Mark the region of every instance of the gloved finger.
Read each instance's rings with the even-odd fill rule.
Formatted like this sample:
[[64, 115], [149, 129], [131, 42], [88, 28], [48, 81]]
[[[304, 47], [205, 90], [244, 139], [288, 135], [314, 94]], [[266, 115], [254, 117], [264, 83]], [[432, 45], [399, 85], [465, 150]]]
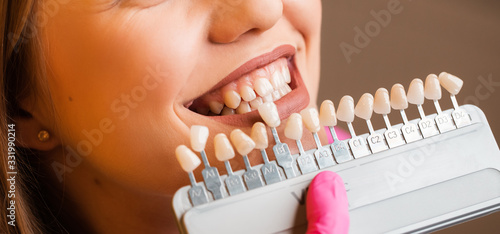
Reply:
[[325, 171], [318, 174], [312, 181], [307, 192], [306, 203], [306, 208], [308, 223], [308, 227], [307, 234], [319, 233], [323, 234], [332, 233], [339, 234], [348, 233], [349, 225], [348, 202], [345, 187], [342, 179], [336, 173], [329, 171]]

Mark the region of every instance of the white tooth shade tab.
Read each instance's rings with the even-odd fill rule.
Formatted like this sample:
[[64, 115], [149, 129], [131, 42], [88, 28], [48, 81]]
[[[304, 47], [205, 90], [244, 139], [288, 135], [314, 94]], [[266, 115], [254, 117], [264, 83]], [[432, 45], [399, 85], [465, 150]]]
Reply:
[[220, 114], [224, 106], [224, 104], [217, 101], [210, 101], [209, 103], [209, 107], [211, 112], [216, 114]]
[[262, 97], [266, 97], [264, 96], [270, 95], [273, 90], [273, 88], [271, 84], [268, 79], [264, 78], [259, 78], [255, 80], [254, 86], [256, 93]]
[[250, 87], [246, 85], [242, 85], [239, 89], [241, 98], [245, 101], [249, 102], [255, 99], [256, 97], [255, 91]]
[[216, 158], [220, 161], [226, 161], [231, 159], [234, 158], [235, 154], [233, 147], [232, 147], [230, 142], [226, 135], [222, 133], [218, 133], [214, 138], [214, 142], [215, 154]]
[[230, 108], [235, 109], [239, 106], [241, 101], [241, 97], [237, 92], [233, 90], [228, 90], [230, 91], [225, 92], [224, 97], [224, 102], [226, 106]]
[[236, 129], [231, 132], [230, 137], [232, 143], [240, 155], [246, 155], [252, 151], [255, 147], [255, 143], [250, 136], [249, 136], [239, 129]]
[[425, 81], [424, 94], [425, 98], [426, 98], [430, 100], [437, 100], [441, 99], [442, 94], [441, 91], [441, 87], [438, 78], [435, 74], [432, 74], [428, 75]]
[[255, 142], [255, 148], [258, 149], [266, 149], [268, 146], [268, 139], [266, 127], [262, 122], [256, 122], [253, 126], [251, 132], [251, 136], [252, 140]]
[[407, 99], [409, 103], [416, 105], [420, 105], [424, 104], [424, 87], [422, 79], [414, 78], [410, 84], [407, 94]]
[[385, 115], [389, 114], [391, 111], [391, 107], [390, 103], [389, 92], [384, 88], [379, 88], [376, 92], [374, 98], [374, 102], [373, 109], [375, 113]]
[[457, 95], [460, 91], [463, 85], [463, 80], [451, 74], [444, 72], [443, 72], [439, 74], [439, 81], [440, 83], [450, 94]]
[[209, 130], [206, 126], [196, 125], [192, 125], [190, 129], [190, 136], [191, 146], [194, 151], [201, 152], [205, 147], [209, 134]]
[[300, 114], [304, 123], [304, 124], [309, 131], [312, 132], [316, 133], [317, 132], [321, 129], [320, 121], [319, 120], [319, 116], [318, 112], [316, 108], [310, 107], [311, 108], [307, 108], [301, 111]]
[[185, 172], [191, 172], [195, 170], [201, 163], [201, 161], [196, 154], [187, 147], [187, 146], [183, 145], [179, 145], [176, 149], [175, 151], [176, 157], [180, 165]]
[[336, 126], [337, 124], [337, 119], [333, 102], [330, 100], [324, 100], [321, 105], [320, 107], [320, 111], [319, 116], [320, 124], [324, 126]]
[[277, 127], [279, 126], [281, 122], [276, 105], [274, 103], [270, 102], [266, 102], [266, 103], [261, 104], [258, 109], [258, 111], [261, 117], [264, 121], [269, 127]]
[[337, 109], [337, 118], [342, 121], [344, 122], [348, 122], [349, 123], [354, 121], [354, 116], [355, 118], [354, 111], [354, 101], [352, 97], [348, 95], [344, 95], [341, 99]]
[[408, 103], [406, 95], [404, 88], [401, 84], [395, 84], [391, 89], [391, 93], [390, 97], [391, 107], [396, 110], [403, 110], [408, 108]]
[[299, 140], [302, 138], [303, 128], [303, 121], [301, 115], [297, 113], [292, 113], [289, 117], [286, 124], [284, 132], [285, 136], [290, 139], [295, 140]]
[[373, 108], [374, 100], [373, 96], [369, 93], [364, 93], [361, 97], [356, 105], [355, 110], [355, 115], [361, 118], [366, 120], [370, 120], [373, 113]]

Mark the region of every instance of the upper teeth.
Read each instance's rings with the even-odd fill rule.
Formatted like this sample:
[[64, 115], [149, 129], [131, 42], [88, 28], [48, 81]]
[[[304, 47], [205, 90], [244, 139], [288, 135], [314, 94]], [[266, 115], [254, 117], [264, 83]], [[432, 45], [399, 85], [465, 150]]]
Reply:
[[[256, 109], [264, 102], [271, 102], [279, 100], [282, 97], [292, 91], [289, 85], [291, 78], [286, 59], [282, 58], [262, 68], [260, 68], [229, 84], [203, 97], [203, 103], [207, 103], [211, 113], [225, 115], [238, 113], [241, 114], [249, 112]], [[200, 112], [203, 107], [199, 107], [196, 111]]]

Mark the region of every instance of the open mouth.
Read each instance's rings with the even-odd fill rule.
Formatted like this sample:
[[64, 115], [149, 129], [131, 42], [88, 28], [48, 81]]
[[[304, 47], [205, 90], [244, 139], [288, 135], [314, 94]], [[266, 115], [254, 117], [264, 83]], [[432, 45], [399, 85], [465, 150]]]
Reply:
[[294, 73], [293, 54], [282, 54], [277, 58], [275, 58], [266, 64], [254, 64], [254, 68], [243, 68], [242, 75], [237, 74], [222, 81], [208, 92], [186, 104], [185, 107], [196, 113], [207, 116], [222, 116], [248, 113], [258, 109], [261, 104], [265, 102], [276, 102], [294, 90], [297, 86]]

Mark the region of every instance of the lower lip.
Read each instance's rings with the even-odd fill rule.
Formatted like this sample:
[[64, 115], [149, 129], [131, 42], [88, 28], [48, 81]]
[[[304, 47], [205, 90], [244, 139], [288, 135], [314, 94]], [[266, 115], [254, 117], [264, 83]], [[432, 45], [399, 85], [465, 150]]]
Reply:
[[[290, 85], [292, 91], [275, 102], [281, 120], [288, 118], [292, 113], [296, 113], [308, 106], [310, 98], [304, 83], [302, 79], [301, 75], [296, 66], [294, 56], [288, 62], [292, 79]], [[222, 123], [227, 125], [236, 126], [250, 126], [255, 123], [262, 120], [257, 110], [255, 110], [244, 114], [240, 114], [221, 116], [203, 116]]]

